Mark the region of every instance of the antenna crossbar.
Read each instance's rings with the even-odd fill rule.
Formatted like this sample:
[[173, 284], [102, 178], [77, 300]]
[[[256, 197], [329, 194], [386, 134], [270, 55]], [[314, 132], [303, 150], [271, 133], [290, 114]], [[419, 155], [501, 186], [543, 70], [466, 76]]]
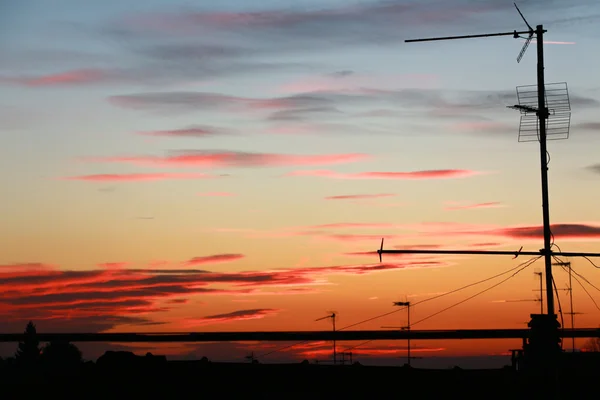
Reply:
[[505, 36], [512, 36], [517, 39], [521, 34], [526, 34], [530, 35], [531, 31], [519, 31], [513, 30], [515, 31], [509, 32], [493, 33], [455, 36], [437, 37], [417, 39], [411, 39], [405, 40], [405, 43], [418, 42], [436, 41], [449, 40], [463, 39], [476, 38], [490, 37]]
[[[377, 252], [380, 256], [383, 254], [449, 254], [472, 255], [511, 255], [516, 258], [516, 257], [521, 255], [528, 256], [541, 256], [545, 255], [545, 250], [541, 249], [538, 251], [497, 251], [475, 250], [462, 250], [458, 249], [454, 250], [427, 250], [405, 249], [400, 249], [388, 250], [378, 249]], [[550, 251], [551, 255], [555, 256], [572, 257], [600, 257], [600, 253], [570, 252], [556, 252]]]

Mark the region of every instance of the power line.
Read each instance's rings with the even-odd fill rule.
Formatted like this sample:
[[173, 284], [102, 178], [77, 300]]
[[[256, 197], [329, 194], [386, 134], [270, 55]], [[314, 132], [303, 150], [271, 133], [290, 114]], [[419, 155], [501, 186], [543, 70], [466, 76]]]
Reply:
[[[516, 267], [490, 278], [484, 280], [477, 283], [481, 283], [510, 272], [519, 269], [507, 278], [479, 292], [474, 295], [462, 300], [461, 301], [450, 306], [426, 317], [416, 322], [411, 324], [413, 326], [418, 323], [422, 322], [439, 314], [463, 303], [488, 291], [498, 286], [507, 281], [537, 261], [542, 256], [538, 256], [537, 258], [531, 259], [520, 264]], [[371, 342], [374, 340], [369, 340], [356, 345], [346, 349], [343, 351], [347, 351]], [[443, 296], [439, 295], [434, 297], [415, 303], [415, 305], [435, 298]], [[475, 284], [470, 284], [452, 292], [454, 292], [474, 285]], [[453, 293], [449, 292], [442, 295]], [[394, 311], [396, 312], [400, 310]]]
[[[543, 256], [539, 256], [535, 258], [525, 261], [514, 267], [496, 275], [458, 288], [451, 291], [440, 294], [420, 301], [413, 304], [414, 305], [422, 304], [428, 301], [434, 300], [457, 292], [468, 288], [491, 280], [507, 274], [520, 268], [527, 264], [527, 267]], [[343, 330], [368, 322], [390, 315], [394, 314], [405, 309], [407, 307], [401, 307], [401, 308], [375, 316], [341, 328], [337, 331]], [[255, 357], [260, 358], [300, 345], [311, 342], [311, 340], [308, 340], [281, 347]], [[371, 340], [352, 347], [353, 348], [358, 347], [371, 341]], [[348, 348], [343, 351], [349, 350]]]
[[600, 266], [596, 265], [590, 258], [584, 255], [582, 257], [587, 260], [590, 264], [596, 268], [600, 269]]
[[473, 295], [454, 304], [413, 323], [413, 326], [419, 323], [429, 319], [439, 314], [457, 306], [482, 294], [506, 282], [531, 265], [541, 257], [537, 257], [528, 261], [523, 264], [526, 264], [511, 275], [510, 276], [495, 284]]
[[[517, 266], [488, 278], [463, 286], [454, 290], [437, 295], [414, 303], [412, 306], [414, 306], [449, 295], [463, 290], [476, 285], [486, 282], [504, 275], [520, 268], [526, 264], [530, 262], [534, 262], [543, 256], [539, 256], [519, 264]], [[396, 313], [405, 309], [405, 307], [399, 309], [382, 314], [353, 324], [345, 327], [339, 330], [345, 329], [356, 326], [363, 323], [368, 322], [389, 315]]]
[[575, 277], [572, 278], [576, 280], [576, 281], [582, 288], [594, 304], [596, 308], [600, 311], [600, 307], [597, 303], [593, 297], [581, 282]]
[[[588, 296], [598, 310], [600, 311], [600, 307], [597, 303], [593, 297], [586, 288], [577, 277], [573, 276], [572, 277], [581, 287]], [[575, 274], [576, 275], [581, 277], [587, 281], [587, 279], [575, 271], [571, 268], [571, 272]], [[599, 289], [590, 283], [590, 285], [598, 290]], [[555, 259], [561, 262], [562, 262], [559, 258], [555, 257]], [[566, 269], [563, 265], [562, 269], [566, 271]]]
[[[571, 272], [577, 275], [592, 287], [598, 291], [600, 291], [600, 288], [599, 288], [590, 282], [586, 277], [579, 273], [571, 269]], [[555, 257], [555, 259], [560, 261], [561, 260], [557, 257]], [[562, 266], [565, 271], [566, 271], [566, 267]]]

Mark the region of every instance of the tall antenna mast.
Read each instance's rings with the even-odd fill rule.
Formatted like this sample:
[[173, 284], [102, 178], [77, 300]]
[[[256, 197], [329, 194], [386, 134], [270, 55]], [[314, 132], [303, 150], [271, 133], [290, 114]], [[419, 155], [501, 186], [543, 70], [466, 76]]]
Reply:
[[[543, 222], [543, 231], [544, 247], [537, 252], [522, 251], [522, 247], [517, 252], [501, 251], [444, 250], [383, 250], [383, 239], [379, 251], [380, 260], [383, 253], [410, 254], [448, 254], [513, 255], [515, 259], [520, 255], [532, 255], [543, 256], [545, 260], [545, 266], [547, 314], [531, 315], [529, 326], [531, 330], [531, 335], [527, 348], [534, 365], [545, 368], [551, 365], [543, 360], [547, 357], [551, 357], [550, 361], [560, 350], [558, 329], [559, 325], [554, 305], [552, 266], [552, 257], [557, 255], [576, 257], [600, 257], [600, 253], [577, 253], [553, 252], [553, 236], [551, 232], [549, 213], [547, 138], [550, 113], [549, 105], [550, 99], [545, 90], [543, 41], [545, 31], [542, 25], [537, 25], [535, 31], [528, 23], [516, 4], [514, 5], [529, 30], [495, 33], [405, 40], [406, 43], [504, 36], [526, 39], [516, 62], [520, 62], [535, 34], [537, 49], [537, 78], [536, 93], [532, 102], [528, 97], [517, 90], [520, 104], [513, 107], [522, 112], [519, 139], [528, 135], [520, 135], [527, 122], [532, 122], [531, 114], [535, 119], [535, 136], [540, 145], [541, 179]], [[564, 89], [555, 101], [552, 116], [558, 110], [561, 115], [554, 121], [560, 125], [562, 134], [568, 136], [568, 130], [570, 122], [570, 107], [566, 90], [566, 83]], [[528, 99], [532, 104], [527, 104]]]
[[[519, 250], [514, 252], [506, 251], [445, 250], [383, 250], [383, 239], [380, 247], [377, 251], [381, 259], [381, 254], [455, 254], [500, 255], [513, 255], [515, 259], [520, 255], [530, 255], [545, 256], [545, 268], [547, 307], [547, 313], [550, 318], [556, 319], [554, 304], [552, 270], [552, 257], [560, 255], [574, 257], [600, 257], [600, 253], [552, 252], [553, 243], [549, 216], [548, 173], [547, 148], [546, 143], [549, 118], [550, 114], [547, 106], [549, 102], [553, 104], [552, 116], [558, 115], [558, 118], [552, 120], [560, 125], [559, 134], [568, 135], [568, 126], [570, 122], [570, 107], [566, 87], [557, 93], [546, 96], [544, 74], [543, 36], [546, 31], [541, 24], [534, 30], [527, 22], [516, 4], [514, 5], [528, 28], [526, 31], [519, 31], [470, 35], [405, 40], [406, 43], [504, 36], [510, 36], [525, 39], [525, 43], [518, 56], [517, 61], [521, 60], [535, 34], [537, 49], [537, 83], [536, 87], [537, 95], [532, 105], [527, 103], [527, 90], [521, 91], [517, 90], [521, 104], [512, 106], [524, 113], [521, 122], [520, 136], [527, 137], [525, 133], [521, 136], [521, 131], [527, 131], [524, 128], [531, 119], [531, 113], [535, 114], [536, 122], [536, 136], [540, 144], [541, 177], [542, 195], [544, 248], [536, 252]], [[566, 115], [568, 113], [568, 121], [566, 122]], [[527, 35], [526, 39], [520, 35]]]
[[537, 45], [537, 108], [524, 105], [514, 106], [524, 112], [532, 112], [537, 114], [539, 134], [541, 165], [542, 201], [543, 217], [543, 225], [544, 247], [542, 253], [545, 258], [546, 293], [547, 297], [547, 311], [548, 315], [555, 315], [554, 305], [552, 273], [552, 257], [551, 248], [552, 246], [549, 213], [547, 162], [546, 129], [546, 121], [548, 117], [548, 108], [546, 107], [545, 94], [543, 40], [543, 34], [547, 31], [543, 29], [543, 25], [538, 25], [535, 30], [528, 23], [515, 3], [515, 7], [528, 28], [528, 31], [519, 31], [485, 34], [435, 38], [406, 40], [407, 43], [416, 42], [447, 40], [488, 37], [497, 36], [512, 36], [515, 38], [522, 38], [522, 34], [528, 34], [526, 41], [517, 58], [517, 62], [520, 62], [535, 34]]
[[[553, 264], [554, 265], [560, 266], [564, 268], [568, 268], [569, 281], [569, 285], [568, 289], [570, 300], [570, 313], [569, 311], [571, 322], [571, 329], [574, 330], [574, 315], [576, 314], [573, 309], [573, 298], [572, 275], [572, 268], [570, 262], [558, 262]], [[572, 337], [572, 352], [575, 352], [575, 337]]]

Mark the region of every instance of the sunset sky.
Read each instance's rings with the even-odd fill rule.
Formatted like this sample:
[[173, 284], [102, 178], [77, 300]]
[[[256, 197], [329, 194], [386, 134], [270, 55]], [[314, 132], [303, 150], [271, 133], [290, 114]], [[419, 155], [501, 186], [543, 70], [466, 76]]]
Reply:
[[[519, 64], [515, 61], [524, 41], [507, 37], [427, 43], [403, 43], [411, 38], [526, 30], [511, 0], [389, 0], [263, 0], [257, 3], [238, 0], [150, 0], [89, 2], [33, 0], [0, 4], [0, 115], [2, 207], [0, 267], [0, 332], [21, 332], [31, 319], [41, 332], [124, 332], [329, 330], [331, 322], [314, 320], [336, 310], [338, 329], [393, 310], [392, 301], [421, 301], [514, 268], [528, 257], [452, 256], [385, 256], [381, 265], [375, 251], [385, 237], [385, 248], [453, 248], [536, 251], [542, 248], [539, 144], [518, 142], [520, 113], [505, 107], [517, 103], [515, 86], [535, 84], [535, 41]], [[545, 24], [546, 82], [568, 82], [572, 110], [570, 139], [549, 142], [550, 209], [555, 243], [564, 251], [599, 251], [600, 146], [600, 57], [599, 4], [595, 1], [522, 0], [518, 4], [531, 25]], [[502, 277], [412, 308], [413, 329], [524, 328], [530, 314], [538, 312], [540, 260], [499, 287], [426, 320], [419, 321], [500, 281]], [[570, 260], [585, 290], [574, 281], [575, 327], [598, 327], [600, 272], [584, 259]], [[183, 357], [209, 355], [214, 359], [239, 360], [250, 351], [267, 352], [281, 343], [153, 346], [140, 344], [127, 348]], [[416, 355], [445, 357], [497, 355], [519, 346], [521, 341], [431, 342], [413, 342]], [[273, 360], [328, 358], [330, 343], [309, 343], [273, 355]], [[406, 343], [371, 343], [352, 350], [357, 357], [402, 357]], [[351, 328], [364, 329], [406, 325], [405, 311]], [[569, 312], [566, 272], [554, 267], [563, 313]], [[0, 356], [12, 355], [15, 344], [1, 345]], [[358, 343], [340, 343], [340, 350]]]

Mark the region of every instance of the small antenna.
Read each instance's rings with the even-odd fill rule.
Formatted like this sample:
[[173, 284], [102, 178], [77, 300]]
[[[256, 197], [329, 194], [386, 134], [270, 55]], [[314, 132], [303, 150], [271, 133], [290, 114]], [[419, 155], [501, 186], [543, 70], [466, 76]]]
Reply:
[[254, 355], [254, 352], [251, 352], [250, 355], [245, 356], [245, 359], [249, 361], [251, 363], [256, 363], [256, 359]]
[[529, 24], [522, 13], [518, 7], [516, 3], [512, 3], [516, 6], [515, 7], [531, 33], [532, 35], [534, 31], [534, 30]]
[[333, 336], [334, 334], [333, 341], [333, 364], [336, 365], [337, 363], [336, 341], [335, 339], [336, 325], [336, 320], [337, 312], [335, 311], [329, 311], [329, 315], [317, 319], [314, 321], [320, 321], [322, 320], [331, 318], [332, 319], [333, 329]]
[[[526, 40], [517, 58], [517, 61], [519, 64], [531, 42], [534, 35], [534, 30], [529, 24], [518, 7], [516, 3], [514, 3], [515, 7], [517, 10], [519, 14], [529, 29], [529, 36], [524, 40]], [[521, 37], [515, 31], [515, 38], [517, 38]]]

